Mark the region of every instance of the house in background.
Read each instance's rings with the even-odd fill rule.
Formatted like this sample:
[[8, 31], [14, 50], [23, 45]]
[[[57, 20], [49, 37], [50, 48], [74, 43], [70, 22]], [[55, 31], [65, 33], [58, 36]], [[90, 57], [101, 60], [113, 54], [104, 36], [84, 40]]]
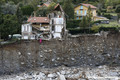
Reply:
[[78, 20], [83, 18], [82, 17], [87, 15], [89, 6], [91, 9], [92, 17], [93, 21], [98, 21], [98, 20], [102, 21], [109, 22], [109, 19], [105, 18], [107, 17], [97, 16], [96, 9], [97, 11], [97, 7], [93, 6], [94, 5], [81, 3], [79, 5], [75, 6], [74, 11], [76, 15], [76, 19]]
[[92, 14], [93, 18], [95, 16], [97, 16], [96, 9], [98, 9], [94, 6], [90, 4], [86, 4], [80, 3], [79, 5], [75, 6], [74, 11], [76, 15], [76, 19], [82, 19], [82, 17], [87, 15], [88, 9], [90, 6]]

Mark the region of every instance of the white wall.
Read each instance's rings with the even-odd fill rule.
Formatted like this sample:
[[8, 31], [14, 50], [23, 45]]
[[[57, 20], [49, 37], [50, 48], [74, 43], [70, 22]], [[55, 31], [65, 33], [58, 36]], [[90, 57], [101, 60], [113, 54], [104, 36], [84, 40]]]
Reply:
[[61, 25], [56, 25], [55, 28], [55, 32], [62, 32], [62, 30], [63, 26]]
[[53, 33], [54, 38], [61, 38], [61, 33]]
[[29, 24], [25, 24], [23, 25], [22, 26], [22, 30], [21, 28], [22, 32], [32, 32], [32, 26]]
[[[35, 39], [35, 35], [30, 34], [32, 33], [32, 26], [29, 24], [23, 24], [21, 28], [23, 29], [21, 29], [22, 35], [22, 39]], [[27, 35], [24, 35], [24, 33], [27, 33]]]

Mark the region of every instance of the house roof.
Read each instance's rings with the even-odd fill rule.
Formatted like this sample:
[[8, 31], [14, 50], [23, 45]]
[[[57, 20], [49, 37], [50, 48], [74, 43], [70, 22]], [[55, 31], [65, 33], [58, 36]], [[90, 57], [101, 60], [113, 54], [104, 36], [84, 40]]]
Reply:
[[42, 4], [45, 5], [47, 7], [51, 4], [46, 3]]
[[49, 18], [47, 17], [30, 17], [32, 18], [28, 18], [27, 22], [34, 23], [49, 23]]
[[57, 6], [54, 7], [54, 9], [60, 8], [59, 9], [64, 12], [60, 4], [59, 3], [55, 5]]
[[40, 7], [46, 6], [47, 7], [51, 4], [49, 3], [43, 3]]
[[81, 3], [78, 5], [74, 7], [76, 7], [80, 5], [81, 5], [92, 8], [92, 9], [96, 9], [98, 7], [92, 6], [94, 5], [88, 4]]

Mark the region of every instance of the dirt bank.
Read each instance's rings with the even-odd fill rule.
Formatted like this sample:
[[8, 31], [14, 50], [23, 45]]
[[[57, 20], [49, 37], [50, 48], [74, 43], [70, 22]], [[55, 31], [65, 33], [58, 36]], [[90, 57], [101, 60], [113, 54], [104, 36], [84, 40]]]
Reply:
[[120, 35], [116, 34], [113, 35], [109, 35], [107, 38], [100, 36], [81, 36], [77, 38], [69, 38], [65, 40], [61, 41], [55, 40], [47, 41], [43, 41], [42, 45], [41, 43], [40, 45], [38, 41], [21, 41], [21, 42], [9, 45], [2, 46], [0, 49], [0, 73], [2, 74], [6, 74], [16, 73], [22, 71], [24, 71], [30, 68], [31, 69], [38, 67], [44, 67], [48, 68], [57, 67], [63, 65], [69, 67], [73, 66], [86, 67], [96, 67], [101, 65], [114, 66], [119, 66], [120, 64]]

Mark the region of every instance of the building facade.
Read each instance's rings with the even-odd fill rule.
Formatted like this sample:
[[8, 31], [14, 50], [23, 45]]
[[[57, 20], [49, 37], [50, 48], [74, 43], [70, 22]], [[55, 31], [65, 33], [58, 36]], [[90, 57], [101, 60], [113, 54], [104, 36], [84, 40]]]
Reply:
[[82, 3], [78, 5], [74, 8], [75, 16], [76, 14], [76, 19], [82, 19], [82, 17], [87, 15], [89, 7], [91, 8], [91, 12], [93, 17], [96, 16], [97, 16], [96, 9], [98, 9], [94, 6], [90, 4], [84, 4]]
[[38, 39], [49, 40], [53, 38], [54, 39], [59, 38], [57, 39], [61, 39], [65, 38], [65, 37], [67, 34], [66, 25], [66, 21], [65, 14], [62, 8], [58, 3], [54, 8], [54, 10], [50, 13], [49, 13], [47, 17], [30, 17], [27, 22], [30, 23], [29, 26], [30, 28], [26, 28], [28, 29], [26, 33], [27, 33], [27, 38], [24, 33], [25, 33], [24, 28], [26, 29], [25, 25], [26, 26], [28, 26], [28, 24], [26, 24], [22, 25], [22, 34], [23, 38], [21, 39], [30, 39], [29, 37], [34, 34], [35, 35], [35, 39]]

